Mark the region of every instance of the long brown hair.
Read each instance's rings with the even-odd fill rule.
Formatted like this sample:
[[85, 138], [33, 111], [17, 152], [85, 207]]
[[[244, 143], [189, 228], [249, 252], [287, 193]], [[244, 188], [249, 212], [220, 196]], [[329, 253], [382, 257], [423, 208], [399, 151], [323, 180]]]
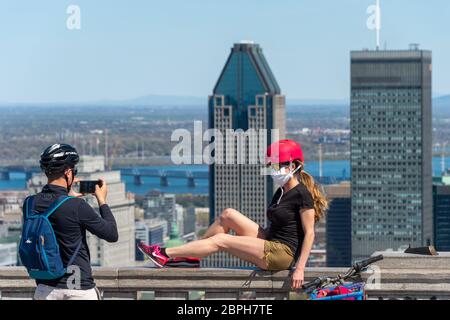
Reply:
[[322, 188], [319, 184], [315, 182], [314, 178], [304, 170], [304, 164], [300, 161], [294, 161], [296, 168], [301, 165], [301, 170], [297, 171], [295, 175], [298, 181], [303, 184], [312, 196], [314, 205], [315, 213], [315, 221], [317, 222], [323, 219], [329, 206], [329, 202], [322, 190]]

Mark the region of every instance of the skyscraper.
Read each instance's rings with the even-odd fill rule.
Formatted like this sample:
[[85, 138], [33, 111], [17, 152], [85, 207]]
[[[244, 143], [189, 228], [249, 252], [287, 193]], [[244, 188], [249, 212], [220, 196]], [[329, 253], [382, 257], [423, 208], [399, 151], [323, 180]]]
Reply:
[[427, 245], [431, 243], [433, 238], [432, 201], [432, 115], [431, 103], [432, 71], [432, 55], [430, 51], [419, 50], [416, 46], [409, 50], [389, 51], [356, 51], [351, 53], [351, 158], [352, 192], [352, 242], [353, 258], [365, 257], [377, 250], [390, 248], [394, 249], [411, 244], [412, 246]]
[[[109, 243], [94, 236], [88, 233], [87, 238], [91, 255], [91, 262], [93, 265], [106, 266], [130, 266], [134, 265], [135, 259], [135, 226], [134, 215], [135, 199], [126, 193], [125, 183], [121, 181], [121, 176], [120, 171], [111, 171], [105, 170], [105, 160], [103, 156], [82, 156], [78, 165], [78, 176], [80, 180], [97, 180], [100, 178], [104, 178], [108, 186], [108, 193], [107, 202], [115, 218], [117, 225], [119, 237], [118, 241], [114, 243]], [[98, 205], [93, 196], [87, 196], [86, 201], [98, 211]]]
[[434, 222], [434, 238], [436, 250], [441, 251], [450, 251], [450, 176], [445, 176], [440, 178], [440, 181], [436, 181], [433, 186], [433, 200]]
[[338, 185], [325, 185], [324, 190], [327, 197], [330, 201], [326, 219], [326, 253], [327, 257], [326, 259], [328, 267], [350, 267], [352, 260], [352, 255], [351, 244], [352, 240], [351, 231], [351, 195], [350, 185], [348, 182], [344, 182]]
[[[259, 45], [251, 42], [242, 42], [234, 45], [211, 95], [209, 99], [209, 128], [217, 129], [223, 134], [223, 138], [215, 138], [216, 145], [226, 145], [226, 149], [222, 154], [228, 159], [232, 158], [236, 160], [237, 143], [233, 139], [225, 138], [226, 130], [242, 130], [246, 132], [251, 129], [256, 130], [267, 129], [268, 133], [264, 144], [271, 143], [271, 129], [279, 129], [279, 138], [284, 137], [285, 121], [285, 99]], [[273, 184], [269, 177], [261, 174], [261, 163], [257, 164], [248, 161], [253, 154], [246, 154], [246, 163], [240, 164], [217, 163], [219, 154], [216, 147], [216, 162], [209, 167], [210, 180], [210, 220], [211, 224], [220, 214], [223, 210], [230, 207], [240, 211], [254, 221], [262, 225], [266, 224], [265, 210], [273, 194]], [[204, 265], [212, 267], [233, 267], [248, 266], [249, 264], [224, 253], [220, 253], [205, 260]], [[258, 150], [265, 150], [266, 146], [257, 138], [256, 144]]]

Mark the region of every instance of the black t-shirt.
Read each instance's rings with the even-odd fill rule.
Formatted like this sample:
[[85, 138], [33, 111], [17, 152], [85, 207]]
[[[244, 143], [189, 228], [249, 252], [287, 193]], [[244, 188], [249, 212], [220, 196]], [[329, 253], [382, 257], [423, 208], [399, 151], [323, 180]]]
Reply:
[[[84, 199], [77, 198], [67, 200], [48, 218], [52, 225], [59, 246], [61, 257], [65, 267], [75, 251], [81, 239], [82, 244], [78, 253], [74, 260], [73, 265], [80, 267], [81, 279], [81, 289], [85, 290], [96, 287], [92, 275], [89, 250], [86, 238], [86, 230], [100, 238], [110, 242], [114, 242], [118, 240], [118, 232], [115, 219], [108, 205], [104, 204], [99, 208], [100, 216]], [[43, 212], [47, 210], [52, 203], [61, 195], [67, 195], [67, 190], [59, 186], [48, 184], [42, 188], [42, 192], [36, 195], [34, 201], [34, 209], [39, 212]], [[70, 274], [58, 279], [50, 280], [36, 280], [36, 284], [43, 284], [54, 287], [67, 289], [67, 280]]]
[[[302, 225], [300, 214], [300, 210], [307, 209], [314, 209], [313, 199], [310, 193], [301, 182], [297, 186], [282, 194], [280, 187], [273, 197], [271, 202], [267, 211], [267, 217], [270, 223], [268, 230], [266, 232], [266, 240], [276, 240], [287, 245], [293, 253], [296, 260], [299, 256], [304, 237], [304, 231]], [[276, 203], [280, 200], [279, 204]]]

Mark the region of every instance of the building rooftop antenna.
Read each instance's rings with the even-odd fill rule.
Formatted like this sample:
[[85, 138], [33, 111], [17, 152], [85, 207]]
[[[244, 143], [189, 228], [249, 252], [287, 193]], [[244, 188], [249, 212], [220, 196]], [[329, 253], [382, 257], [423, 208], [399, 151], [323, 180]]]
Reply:
[[381, 37], [380, 38], [381, 22], [381, 11], [380, 0], [377, 0], [376, 7], [376, 28], [377, 46], [377, 51], [380, 49]]
[[416, 43], [412, 43], [409, 45], [409, 49], [412, 51], [418, 51], [420, 47], [420, 44]]
[[381, 26], [381, 11], [380, 0], [376, 0], [376, 4], [368, 6], [367, 13], [370, 15], [367, 21], [367, 26], [369, 30], [376, 31], [376, 50], [379, 51], [381, 47], [381, 38], [380, 34]]

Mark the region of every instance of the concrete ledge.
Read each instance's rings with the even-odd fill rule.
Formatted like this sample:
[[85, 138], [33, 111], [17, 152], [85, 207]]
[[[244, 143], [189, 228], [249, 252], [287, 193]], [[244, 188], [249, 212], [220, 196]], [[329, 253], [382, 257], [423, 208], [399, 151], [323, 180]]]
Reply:
[[[236, 299], [244, 297], [254, 299], [288, 299], [291, 293], [291, 280], [289, 271], [271, 272], [258, 270], [238, 269], [160, 269], [139, 267], [135, 268], [113, 268], [93, 267], [93, 274], [97, 285], [107, 299], [137, 299], [141, 297], [143, 292], [148, 292], [156, 299], [189, 299], [192, 292], [203, 291], [205, 299]], [[369, 281], [366, 290], [368, 297], [374, 299], [383, 298], [383, 299], [411, 297], [421, 299], [429, 299], [434, 296], [440, 299], [450, 299], [450, 254], [442, 254], [438, 257], [383, 253], [385, 259], [375, 264], [374, 269], [379, 273], [378, 286], [372, 286], [373, 273], [367, 272], [362, 274], [362, 278]], [[0, 293], [2, 299], [31, 299], [35, 288], [35, 282], [29, 278], [26, 270], [22, 267], [0, 267]], [[346, 272], [348, 268], [307, 268], [304, 279], [308, 281], [316, 277], [335, 276]]]
[[380, 268], [385, 269], [420, 269], [420, 268], [429, 270], [436, 269], [450, 269], [450, 252], [439, 252], [437, 256], [427, 256], [401, 253], [397, 252], [376, 252], [371, 256], [375, 256], [381, 254], [383, 255], [384, 259], [376, 263]]

